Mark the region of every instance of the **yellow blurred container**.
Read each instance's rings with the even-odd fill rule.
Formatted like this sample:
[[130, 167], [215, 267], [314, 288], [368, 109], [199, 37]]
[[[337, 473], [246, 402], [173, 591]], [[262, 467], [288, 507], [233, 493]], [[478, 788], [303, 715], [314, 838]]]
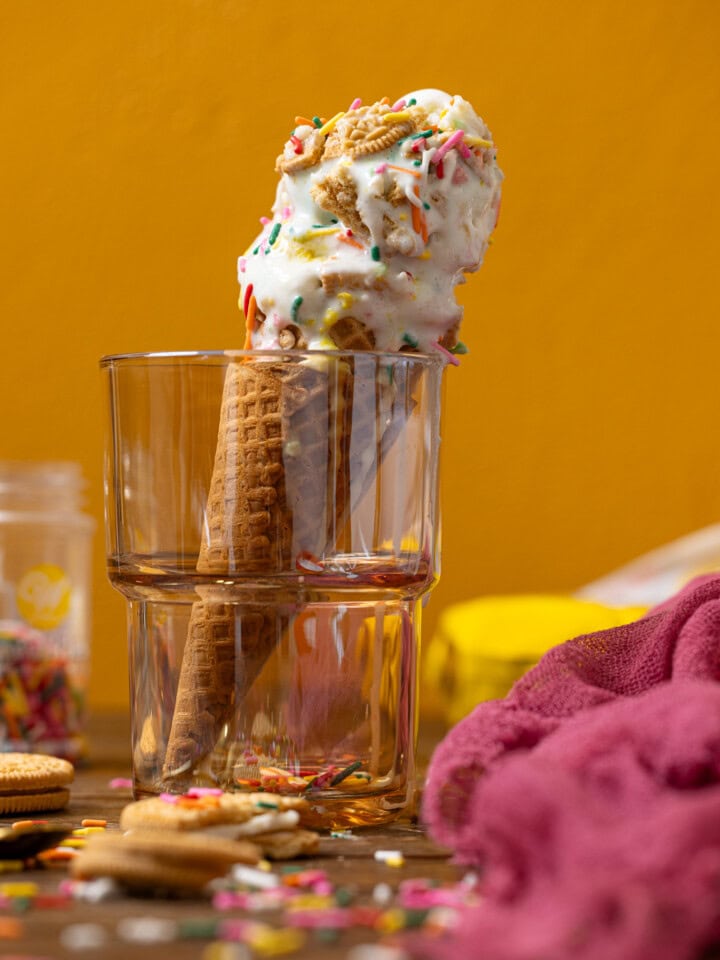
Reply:
[[648, 608], [639, 606], [612, 607], [563, 595], [510, 595], [482, 598], [449, 607], [440, 618], [437, 629], [428, 646], [423, 661], [423, 714], [440, 718], [450, 725], [462, 719], [481, 701], [505, 697], [512, 685], [552, 647], [583, 634], [628, 623], [644, 615]]

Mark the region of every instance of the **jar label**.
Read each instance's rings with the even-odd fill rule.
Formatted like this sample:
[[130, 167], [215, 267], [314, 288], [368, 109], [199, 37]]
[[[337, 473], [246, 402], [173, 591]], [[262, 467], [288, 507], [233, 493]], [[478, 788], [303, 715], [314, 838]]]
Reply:
[[71, 596], [71, 583], [65, 572], [58, 565], [43, 563], [32, 568], [25, 573], [17, 585], [16, 600], [19, 613], [26, 622], [37, 629], [50, 630], [60, 625], [69, 612]]

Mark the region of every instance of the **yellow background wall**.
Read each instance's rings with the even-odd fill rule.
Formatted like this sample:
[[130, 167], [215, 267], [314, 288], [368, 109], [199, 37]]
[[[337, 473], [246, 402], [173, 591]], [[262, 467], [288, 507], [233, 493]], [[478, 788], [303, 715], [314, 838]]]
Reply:
[[[573, 588], [645, 550], [720, 518], [720, 334], [720, 4], [712, 0], [503, 1], [348, 5], [320, 0], [305, 5], [221, 0], [38, 0], [2, 5], [0, 20], [1, 113], [0, 354], [0, 458], [72, 458], [82, 463], [90, 484], [90, 510], [102, 521], [102, 400], [96, 360], [110, 352], [240, 347], [244, 334], [236, 303], [235, 261], [269, 209], [274, 191], [273, 163], [297, 113], [333, 115], [358, 95], [367, 101], [433, 85], [466, 95], [492, 126], [507, 179], [500, 226], [483, 270], [462, 292], [467, 311], [463, 336], [473, 353], [448, 374], [443, 468], [444, 578], [428, 610], [429, 628], [443, 604], [479, 593]], [[104, 580], [102, 536], [96, 537], [92, 702], [110, 705], [126, 701], [124, 604]]]

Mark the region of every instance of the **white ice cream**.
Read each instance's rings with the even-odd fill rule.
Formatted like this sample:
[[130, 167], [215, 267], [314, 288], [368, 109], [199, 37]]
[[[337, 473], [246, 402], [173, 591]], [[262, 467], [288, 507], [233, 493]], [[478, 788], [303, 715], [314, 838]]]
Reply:
[[[453, 349], [462, 313], [453, 288], [480, 267], [499, 213], [501, 176], [490, 131], [465, 99], [435, 90], [422, 90], [406, 95], [396, 106], [380, 105], [380, 114], [389, 113], [388, 124], [406, 122], [412, 132], [383, 149], [361, 156], [342, 155], [323, 159], [298, 171], [282, 173], [272, 211], [273, 215], [239, 261], [240, 303], [246, 305], [252, 330], [248, 344], [260, 350], [297, 345], [309, 349], [336, 349], [331, 333], [334, 324], [343, 317], [354, 317], [371, 333], [376, 350], [391, 351], [414, 349], [425, 352], [436, 342]], [[322, 147], [334, 130], [331, 120], [327, 134], [314, 125], [298, 124], [279, 161]], [[349, 184], [354, 208], [344, 218], [318, 204], [318, 191], [327, 180]], [[353, 124], [352, 108], [334, 121], [338, 131]]]

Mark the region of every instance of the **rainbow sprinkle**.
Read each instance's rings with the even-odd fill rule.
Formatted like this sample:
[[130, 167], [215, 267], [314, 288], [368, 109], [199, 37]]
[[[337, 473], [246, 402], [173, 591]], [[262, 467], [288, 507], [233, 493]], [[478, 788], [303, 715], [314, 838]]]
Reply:
[[336, 124], [344, 115], [344, 111], [340, 111], [333, 117], [324, 124], [319, 130], [320, 134], [326, 135], [330, 133]]
[[461, 130], [456, 130], [442, 145], [437, 148], [432, 158], [431, 162], [435, 164], [439, 163], [450, 150], [461, 142], [465, 133]]
[[435, 349], [441, 353], [451, 365], [459, 366], [459, 360], [443, 346], [438, 342], [434, 342], [432, 345], [434, 349]]

